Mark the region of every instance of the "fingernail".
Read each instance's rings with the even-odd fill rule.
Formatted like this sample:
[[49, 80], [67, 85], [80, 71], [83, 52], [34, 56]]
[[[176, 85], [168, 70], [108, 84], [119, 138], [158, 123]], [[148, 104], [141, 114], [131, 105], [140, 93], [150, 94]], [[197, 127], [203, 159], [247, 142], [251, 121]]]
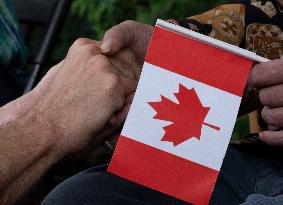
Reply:
[[104, 40], [100, 48], [101, 49], [101, 53], [106, 53], [110, 52], [111, 48], [111, 44], [112, 44], [111, 40], [106, 40], [105, 42]]

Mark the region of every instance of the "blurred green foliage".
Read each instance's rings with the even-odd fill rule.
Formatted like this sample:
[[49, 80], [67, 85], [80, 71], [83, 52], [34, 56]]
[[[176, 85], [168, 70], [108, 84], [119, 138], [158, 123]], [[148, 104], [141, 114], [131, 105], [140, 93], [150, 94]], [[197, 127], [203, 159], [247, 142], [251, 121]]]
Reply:
[[217, 4], [223, 3], [223, 0], [210, 1], [190, 0], [74, 0], [71, 10], [71, 14], [76, 15], [82, 18], [90, 23], [93, 31], [99, 38], [102, 37], [105, 30], [113, 25], [117, 24], [126, 19], [131, 19], [150, 24], [154, 24], [157, 18], [165, 19], [172, 18], [183, 18], [191, 15], [196, 14], [211, 8]]
[[51, 64], [54, 64], [64, 57], [69, 47], [74, 41], [76, 39], [80, 37], [86, 37], [94, 39], [101, 39], [105, 31], [111, 27], [128, 19], [135, 20], [145, 23], [154, 25], [157, 18], [165, 19], [176, 18], [183, 18], [203, 12], [223, 3], [227, 2], [227, 0], [217, 0], [213, 1], [209, 0], [73, 0], [69, 15], [59, 38], [58, 43], [51, 60]]

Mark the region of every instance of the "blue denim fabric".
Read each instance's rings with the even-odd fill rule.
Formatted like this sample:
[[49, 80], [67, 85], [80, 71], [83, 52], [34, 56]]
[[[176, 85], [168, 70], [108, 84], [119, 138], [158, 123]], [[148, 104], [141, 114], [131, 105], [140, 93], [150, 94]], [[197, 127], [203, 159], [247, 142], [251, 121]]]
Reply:
[[[283, 197], [279, 195], [283, 192], [283, 175], [282, 170], [283, 166], [281, 164], [283, 155], [281, 151], [267, 146], [247, 147], [238, 147], [230, 146], [228, 150], [214, 191], [210, 203], [212, 205], [232, 205], [236, 204], [249, 205], [282, 205]], [[89, 169], [65, 181], [53, 190], [45, 199], [42, 204], [45, 205], [63, 205], [68, 204], [85, 205], [89, 204], [96, 205], [146, 205], [182, 205], [189, 204], [131, 182], [106, 172], [107, 166], [102, 166]]]

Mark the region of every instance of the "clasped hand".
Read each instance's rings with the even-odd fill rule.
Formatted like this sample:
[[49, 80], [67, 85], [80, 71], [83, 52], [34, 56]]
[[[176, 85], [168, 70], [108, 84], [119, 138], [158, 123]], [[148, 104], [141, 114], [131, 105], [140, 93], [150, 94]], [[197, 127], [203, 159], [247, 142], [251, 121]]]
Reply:
[[129, 107], [132, 95], [136, 88], [140, 72], [140, 68], [133, 53], [128, 49], [123, 49], [115, 55], [107, 56], [100, 54], [100, 42], [87, 39], [78, 39], [70, 48], [65, 59], [57, 65], [53, 67], [36, 87], [26, 95], [4, 106], [1, 111], [4, 118], [0, 118], [0, 124], [5, 124], [23, 118], [28, 115], [35, 115], [45, 122], [43, 129], [51, 130], [50, 140], [53, 144], [53, 152], [56, 152], [56, 156], [62, 158], [74, 153], [86, 154], [98, 148], [125, 120]]
[[259, 95], [261, 102], [264, 106], [261, 115], [264, 120], [267, 124], [278, 128], [278, 131], [265, 131], [261, 132], [259, 136], [260, 136], [261, 140], [271, 145], [279, 146], [283, 146], [283, 130], [280, 128], [283, 128], [283, 59], [278, 60], [274, 60], [267, 63], [262, 63], [255, 66], [251, 72], [249, 79], [249, 83], [256, 87], [260, 89]]

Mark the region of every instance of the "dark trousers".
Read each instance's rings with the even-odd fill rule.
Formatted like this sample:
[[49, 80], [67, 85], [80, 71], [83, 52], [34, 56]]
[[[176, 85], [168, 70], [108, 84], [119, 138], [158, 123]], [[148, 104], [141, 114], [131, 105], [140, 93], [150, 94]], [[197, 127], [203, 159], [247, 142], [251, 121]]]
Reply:
[[[230, 145], [227, 152], [219, 177], [210, 202], [211, 205], [231, 205], [244, 203], [250, 194], [259, 194], [270, 197], [280, 196], [283, 191], [283, 152], [279, 149], [261, 145], [238, 147]], [[65, 181], [54, 189], [43, 201], [43, 205], [66, 205], [70, 205], [74, 204], [79, 205], [143, 205], [147, 204], [152, 205], [185, 205], [186, 203], [163, 194], [136, 184], [106, 172], [107, 165], [89, 169]], [[274, 205], [278, 205], [283, 204], [283, 197], [275, 203], [263, 201], [259, 201], [255, 204]], [[270, 199], [274, 202], [274, 198]], [[254, 204], [247, 202], [246, 204]], [[254, 197], [258, 199], [261, 197]]]

